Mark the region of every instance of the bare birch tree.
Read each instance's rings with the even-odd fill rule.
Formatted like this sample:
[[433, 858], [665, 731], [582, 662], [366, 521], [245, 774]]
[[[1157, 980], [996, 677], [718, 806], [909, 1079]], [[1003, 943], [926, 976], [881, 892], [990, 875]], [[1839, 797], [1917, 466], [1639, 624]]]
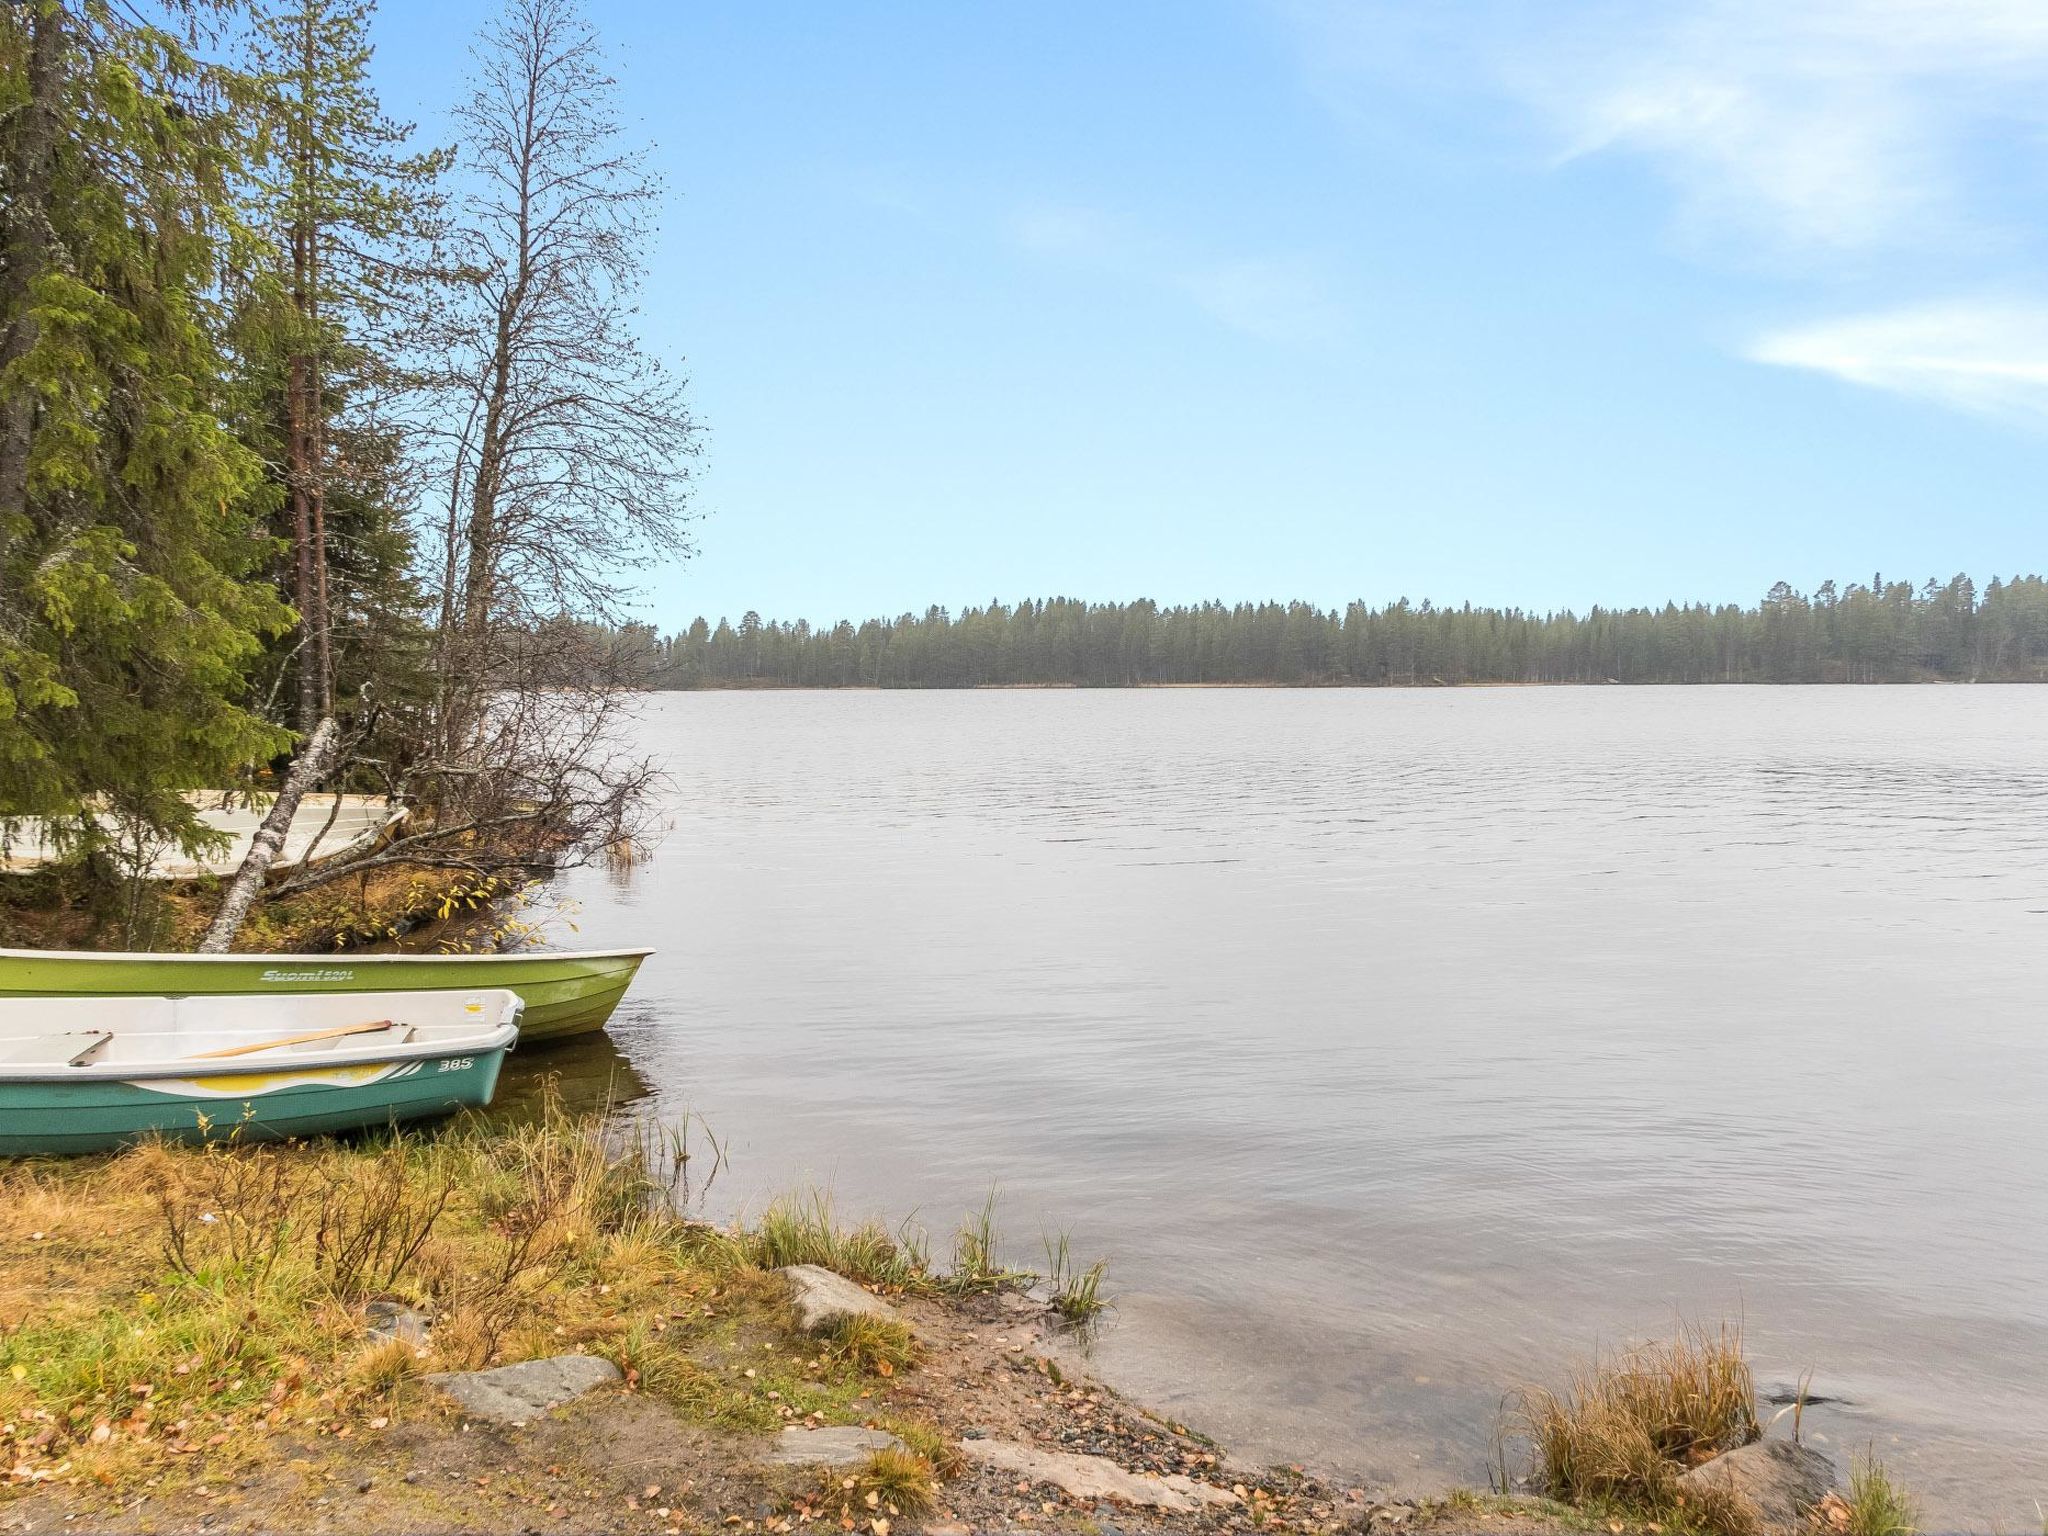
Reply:
[[445, 496], [437, 546], [442, 560], [437, 665], [450, 748], [473, 723], [475, 695], [532, 672], [526, 641], [538, 627], [566, 618], [606, 622], [618, 616], [621, 571], [684, 550], [690, 471], [700, 442], [677, 379], [643, 344], [635, 328], [650, 215], [661, 190], [640, 152], [625, 145], [596, 36], [571, 0], [514, 0], [482, 37], [471, 96], [456, 113], [466, 181], [454, 250], [467, 290], [452, 314]]
[[[659, 183], [624, 137], [596, 35], [572, 0], [511, 0], [478, 41], [471, 92], [454, 115], [460, 145], [450, 244], [452, 289], [430, 325], [434, 384], [414, 401], [420, 441], [428, 445], [436, 491], [422, 533], [423, 583], [434, 596], [431, 699], [409, 735], [412, 750], [385, 766], [393, 791], [425, 805], [430, 815], [370, 861], [456, 867], [481, 873], [550, 865], [636, 835], [652, 767], [623, 747], [618, 721], [634, 682], [615, 631], [630, 570], [686, 551], [691, 475], [700, 440], [677, 378], [642, 342], [636, 305]], [[333, 876], [309, 871], [284, 888]]]

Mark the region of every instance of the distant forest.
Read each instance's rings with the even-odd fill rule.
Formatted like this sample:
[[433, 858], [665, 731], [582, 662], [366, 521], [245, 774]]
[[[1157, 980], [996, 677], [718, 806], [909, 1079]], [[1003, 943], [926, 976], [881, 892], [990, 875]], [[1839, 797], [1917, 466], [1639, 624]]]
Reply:
[[2048, 681], [2048, 582], [2038, 575], [1992, 580], [1981, 592], [1967, 575], [1946, 581], [1825, 584], [1808, 596], [1780, 582], [1755, 606], [1703, 604], [1554, 613], [1422, 603], [1323, 609], [1304, 602], [1162, 607], [1148, 600], [1100, 604], [1055, 598], [832, 625], [764, 621], [756, 612], [711, 626], [701, 617], [673, 637], [639, 626], [620, 637], [653, 688], [819, 687], [1134, 686], [1183, 684], [1386, 685], [1783, 682]]

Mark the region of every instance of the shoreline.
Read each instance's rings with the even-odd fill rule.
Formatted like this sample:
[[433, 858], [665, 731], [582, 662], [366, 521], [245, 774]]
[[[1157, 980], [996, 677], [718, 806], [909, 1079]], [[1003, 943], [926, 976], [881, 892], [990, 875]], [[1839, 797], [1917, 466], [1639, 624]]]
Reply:
[[[777, 1201], [751, 1227], [714, 1227], [688, 1216], [687, 1145], [556, 1113], [520, 1128], [473, 1122], [389, 1141], [183, 1148], [151, 1144], [95, 1159], [0, 1163], [0, 1530], [849, 1531], [947, 1536], [992, 1529], [1100, 1532], [1683, 1530], [1608, 1499], [1580, 1509], [1465, 1490], [1412, 1500], [1295, 1463], [1258, 1467], [1096, 1377], [1082, 1349], [1102, 1270], [1064, 1263], [1048, 1278], [1002, 1268], [988, 1211], [962, 1225], [949, 1267], [934, 1266], [922, 1243], [871, 1223], [845, 1226], [817, 1193]], [[577, 1378], [557, 1399], [531, 1397], [534, 1375]]]
[[1708, 690], [1750, 688], [1769, 690], [2016, 687], [2048, 686], [2048, 677], [1947, 678], [1932, 676], [1853, 681], [1848, 679], [1777, 681], [1758, 679], [1628, 681], [1614, 678], [1566, 680], [1524, 679], [1480, 679], [1392, 681], [1322, 680], [1291, 682], [1276, 680], [1207, 681], [1148, 681], [1117, 683], [1053, 682], [980, 683], [952, 685], [810, 684], [763, 681], [709, 683], [687, 687], [644, 687], [632, 691], [642, 694], [821, 693], [1114, 692], [1194, 690], [1314, 692], [1319, 691], [1400, 692], [1544, 689]]

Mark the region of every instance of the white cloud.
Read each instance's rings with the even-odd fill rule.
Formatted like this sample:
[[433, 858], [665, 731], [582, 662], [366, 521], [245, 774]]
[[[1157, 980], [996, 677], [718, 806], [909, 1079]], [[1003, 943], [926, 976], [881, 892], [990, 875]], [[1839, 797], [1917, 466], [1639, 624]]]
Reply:
[[1944, 287], [2019, 292], [2041, 286], [2038, 207], [2048, 183], [2048, 0], [1392, 0], [1265, 0], [1294, 33], [1312, 89], [1348, 119], [1427, 122], [1440, 140], [1497, 129], [1505, 112], [1513, 152], [1556, 168], [1597, 157], [1629, 157], [1650, 169], [1671, 193], [1678, 224], [1699, 254], [1745, 267], [1760, 262], [1817, 286], [1848, 277], [1865, 298], [1881, 283], [1919, 301], [1767, 334], [1746, 350], [1749, 357], [2008, 421], [2048, 422], [2048, 304], [2024, 300], [1925, 300], [1930, 270]]
[[1842, 318], [1765, 335], [1749, 348], [1750, 358], [1768, 364], [1817, 371], [1854, 383], [1981, 414], [2048, 427], [2048, 305], [1957, 302]]
[[1687, 228], [1702, 237], [1767, 242], [1782, 253], [1818, 255], [1975, 238], [2010, 216], [1981, 168], [1982, 140], [2048, 126], [2048, 0], [1478, 0], [1420, 5], [1353, 0], [1270, 0], [1297, 30], [1311, 74], [1325, 96], [1395, 83], [1408, 91], [1478, 90], [1534, 110], [1553, 161], [1610, 153], [1634, 154], [1657, 169], [1678, 194]]
[[1634, 151], [1649, 157], [1674, 181], [1693, 219], [1743, 237], [1765, 236], [1799, 249], [1916, 245], [2000, 216], [1977, 196], [1974, 138], [2016, 121], [2040, 125], [2048, 79], [2048, 7], [2039, 0], [1706, 0], [1675, 8], [1639, 6], [1627, 14], [1666, 19], [1619, 30], [1526, 72], [1529, 91], [1572, 135], [1571, 152]]

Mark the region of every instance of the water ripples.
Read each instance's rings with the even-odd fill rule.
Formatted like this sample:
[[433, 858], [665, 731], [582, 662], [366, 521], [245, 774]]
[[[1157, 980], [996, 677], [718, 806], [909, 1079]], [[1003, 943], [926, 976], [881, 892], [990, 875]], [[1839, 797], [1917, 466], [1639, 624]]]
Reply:
[[2048, 1484], [2048, 1450], [2011, 1443], [2013, 1405], [2048, 1423], [2048, 1066], [2040, 968], [2048, 909], [2048, 690], [1932, 688], [695, 695], [655, 699], [640, 732], [674, 784], [669, 841], [628, 879], [587, 872], [568, 881], [589, 940], [660, 947], [613, 1037], [661, 1102], [702, 1112], [736, 1146], [725, 1197], [750, 1202], [803, 1175], [832, 1179], [848, 1203], [948, 1224], [1000, 1179], [1020, 1260], [1033, 1258], [1041, 1220], [1112, 1256], [1126, 1302], [1105, 1359], [1144, 1392], [1256, 1449], [1298, 1451], [1415, 1480], [1479, 1476], [1501, 1390], [1682, 1311], [1744, 1316], [1766, 1372], [1855, 1386], [1820, 1434], [1900, 1436], [1907, 1473], [1946, 1518], [2015, 1523]]

